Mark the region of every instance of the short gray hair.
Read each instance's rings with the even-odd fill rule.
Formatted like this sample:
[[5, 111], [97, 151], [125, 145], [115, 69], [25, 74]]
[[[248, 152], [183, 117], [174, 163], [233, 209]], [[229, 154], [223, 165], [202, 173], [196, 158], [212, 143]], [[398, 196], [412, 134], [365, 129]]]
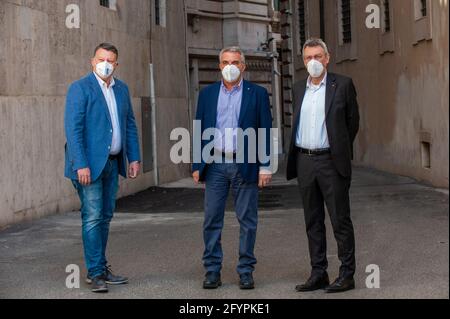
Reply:
[[235, 46], [230, 46], [232, 47], [227, 47], [221, 50], [221, 51], [219, 55], [219, 61], [223, 60], [222, 59], [223, 54], [227, 52], [238, 53], [239, 53], [241, 57], [241, 61], [244, 65], [246, 61], [246, 60], [244, 52], [239, 48], [241, 47]]
[[308, 47], [315, 47], [319, 46], [323, 48], [327, 56], [329, 55], [329, 53], [328, 48], [326, 44], [322, 39], [318, 38], [311, 38], [306, 41], [303, 47], [302, 55], [304, 55], [305, 49]]

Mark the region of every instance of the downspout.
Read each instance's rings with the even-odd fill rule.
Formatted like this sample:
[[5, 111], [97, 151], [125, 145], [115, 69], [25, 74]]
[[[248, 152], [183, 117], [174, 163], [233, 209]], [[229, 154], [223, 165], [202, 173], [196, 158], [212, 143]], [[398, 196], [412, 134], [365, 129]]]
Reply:
[[150, 94], [151, 114], [152, 136], [153, 160], [154, 182], [155, 186], [159, 185], [158, 161], [157, 133], [156, 122], [156, 99], [154, 79], [154, 67], [152, 62], [149, 66], [150, 72]]
[[157, 134], [156, 123], [156, 96], [155, 92], [154, 71], [152, 48], [153, 23], [153, 8], [151, 8], [150, 13], [150, 37], [149, 42], [150, 46], [149, 51], [150, 64], [149, 62], [150, 88], [150, 96], [151, 114], [152, 136], [152, 142], [153, 164], [154, 181], [155, 187], [159, 185], [158, 160]]

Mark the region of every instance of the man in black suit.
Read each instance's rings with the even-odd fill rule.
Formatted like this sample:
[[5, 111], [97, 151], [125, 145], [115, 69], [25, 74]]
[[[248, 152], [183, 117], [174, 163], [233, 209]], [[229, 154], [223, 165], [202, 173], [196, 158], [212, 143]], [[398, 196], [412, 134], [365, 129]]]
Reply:
[[[304, 206], [304, 212], [312, 270], [311, 275], [307, 282], [296, 287], [296, 291], [312, 291], [324, 288], [326, 292], [341, 292], [355, 288], [354, 275], [356, 266], [355, 257], [355, 243], [353, 226], [350, 214], [349, 192], [352, 172], [353, 144], [359, 128], [359, 114], [355, 88], [351, 78], [327, 72], [330, 56], [326, 45], [321, 39], [310, 39], [305, 44], [303, 50], [304, 63], [310, 75], [307, 79], [294, 84], [294, 113], [292, 137], [287, 167], [287, 180], [297, 178]], [[341, 262], [339, 277], [330, 285], [327, 270], [328, 265], [326, 247], [325, 211], [324, 202], [327, 207], [338, 247], [338, 256]]]

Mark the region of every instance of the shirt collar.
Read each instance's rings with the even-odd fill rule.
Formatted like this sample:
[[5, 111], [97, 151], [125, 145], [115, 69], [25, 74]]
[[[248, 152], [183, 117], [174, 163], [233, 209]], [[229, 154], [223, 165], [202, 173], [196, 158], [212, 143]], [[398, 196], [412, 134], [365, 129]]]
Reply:
[[242, 78], [241, 81], [230, 90], [227, 89], [222, 79], [221, 84], [221, 89], [226, 93], [230, 93], [237, 92], [242, 90], [242, 85], [244, 80]]
[[307, 84], [307, 88], [317, 87], [321, 87], [322, 85], [326, 86], [328, 73], [326, 71], [326, 73], [320, 84], [317, 86], [316, 86], [312, 84], [312, 80], [311, 76], [308, 77]]
[[[102, 87], [107, 87], [106, 84], [106, 82], [102, 79], [94, 72], [93, 72], [95, 76], [98, 81], [99, 85]], [[110, 86], [108, 87], [113, 87], [115, 85], [115, 81], [113, 76], [110, 83]]]

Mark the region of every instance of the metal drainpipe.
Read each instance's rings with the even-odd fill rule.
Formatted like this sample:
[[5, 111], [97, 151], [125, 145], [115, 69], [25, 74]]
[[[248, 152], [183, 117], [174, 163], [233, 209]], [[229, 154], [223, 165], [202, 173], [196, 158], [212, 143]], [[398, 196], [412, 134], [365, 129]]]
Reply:
[[154, 74], [154, 70], [153, 63], [150, 63], [150, 95], [152, 126], [152, 136], [153, 158], [154, 176], [154, 180], [155, 186], [159, 186], [158, 160], [157, 134], [156, 123], [156, 97], [155, 93]]
[[150, 94], [151, 114], [152, 136], [152, 141], [153, 163], [154, 181], [155, 187], [159, 185], [158, 159], [157, 135], [156, 122], [156, 96], [155, 92], [154, 71], [152, 48], [153, 21], [153, 9], [150, 12], [150, 33], [149, 45], [150, 43], [149, 51], [149, 55], [150, 61], [149, 65], [150, 83]]
[[[275, 123], [279, 133], [278, 135], [276, 155], [283, 154], [283, 144], [282, 121], [282, 104], [280, 100], [280, 78], [281, 74], [278, 69], [278, 59], [277, 44], [275, 39], [270, 42], [270, 47], [272, 62], [272, 102], [274, 110]], [[269, 38], [273, 38], [272, 33], [272, 29], [269, 25]]]

